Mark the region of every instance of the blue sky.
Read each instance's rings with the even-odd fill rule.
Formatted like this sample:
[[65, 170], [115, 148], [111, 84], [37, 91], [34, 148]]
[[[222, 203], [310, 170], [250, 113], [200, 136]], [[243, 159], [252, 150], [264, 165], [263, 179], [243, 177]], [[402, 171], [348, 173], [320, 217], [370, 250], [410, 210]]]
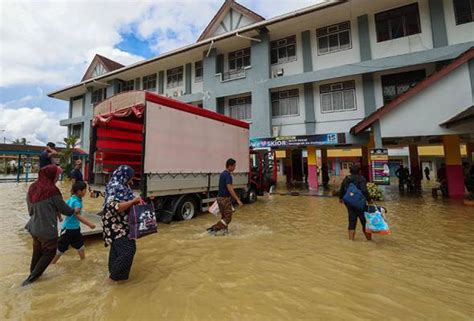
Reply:
[[[68, 103], [47, 97], [47, 93], [75, 83], [79, 82], [96, 52], [125, 65], [144, 59], [149, 58], [194, 42], [222, 4], [224, 0], [139, 0], [135, 1], [103, 0], [61, 1], [4, 0], [0, 2], [0, 118], [0, 135], [4, 135], [8, 140], [25, 137], [34, 144], [42, 144], [48, 141], [60, 141], [66, 134], [66, 129], [59, 126], [59, 120], [67, 117]], [[242, 0], [241, 4], [268, 18], [319, 2], [306, 0]]]

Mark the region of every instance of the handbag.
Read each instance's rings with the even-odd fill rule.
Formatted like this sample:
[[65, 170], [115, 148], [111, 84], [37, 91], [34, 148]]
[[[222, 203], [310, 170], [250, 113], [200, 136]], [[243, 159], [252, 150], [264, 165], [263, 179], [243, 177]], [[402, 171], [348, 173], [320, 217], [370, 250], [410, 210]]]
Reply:
[[383, 216], [381, 207], [374, 205], [369, 205], [366, 210], [364, 214], [366, 221], [366, 232], [376, 234], [391, 234], [390, 229], [386, 221]]
[[155, 211], [154, 207], [152, 203], [149, 204], [142, 201], [141, 204], [135, 205], [131, 208], [128, 216], [129, 230], [129, 239], [135, 239], [135, 240], [150, 234], [157, 233], [157, 223]]

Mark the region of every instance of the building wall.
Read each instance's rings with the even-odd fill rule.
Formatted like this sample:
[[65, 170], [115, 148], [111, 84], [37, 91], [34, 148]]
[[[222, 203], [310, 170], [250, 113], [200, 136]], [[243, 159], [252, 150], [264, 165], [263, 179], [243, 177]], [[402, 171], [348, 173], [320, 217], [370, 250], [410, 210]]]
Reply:
[[[363, 97], [362, 76], [356, 76], [354, 77], [348, 77], [330, 80], [330, 81], [319, 82], [313, 84], [314, 92], [314, 101], [316, 120], [316, 134], [333, 133], [339, 133], [348, 132], [351, 127], [365, 117], [364, 96]], [[321, 103], [320, 86], [326, 84], [343, 81], [347, 81], [349, 80], [355, 80], [355, 85], [356, 107], [357, 109], [353, 111], [349, 111], [325, 113], [321, 113]]]
[[298, 74], [303, 72], [303, 52], [302, 45], [301, 32], [289, 33], [285, 30], [278, 30], [280, 31], [270, 33], [270, 41], [272, 41], [284, 38], [295, 35], [296, 37], [296, 60], [291, 62], [272, 64], [271, 67], [271, 74], [273, 78], [279, 70], [283, 69], [284, 75], [293, 75]]
[[374, 79], [375, 95], [376, 108], [380, 108], [384, 105], [383, 94], [382, 80], [382, 76], [387, 75], [412, 71], [424, 69], [426, 73], [426, 77], [432, 74], [436, 71], [436, 64], [427, 64], [425, 65], [413, 66], [399, 69], [380, 72], [377, 72], [373, 74]]
[[446, 129], [439, 126], [439, 125], [472, 105], [473, 100], [468, 64], [466, 63], [413, 97], [398, 106], [396, 112], [389, 113], [380, 119], [381, 128], [382, 137], [398, 137], [419, 136], [436, 135], [457, 134], [456, 130]]
[[298, 101], [299, 109], [299, 115], [295, 116], [272, 117], [272, 127], [275, 126], [279, 127], [279, 136], [298, 135], [305, 135], [305, 123], [306, 115], [305, 117], [304, 94], [304, 86], [299, 86], [292, 86], [280, 88], [274, 91], [281, 91], [293, 89], [298, 89], [299, 93]]
[[71, 118], [79, 117], [83, 116], [83, 100], [81, 97], [80, 99], [76, 99], [72, 101]]
[[449, 45], [467, 42], [468, 41], [474, 41], [474, 22], [466, 23], [467, 24], [456, 25], [454, 13], [454, 9], [453, 0], [443, 0], [445, 12], [445, 18], [447, 30], [448, 40]]
[[370, 1], [366, 2], [366, 6], [362, 8], [364, 12], [369, 14], [369, 28], [371, 43], [372, 58], [374, 59], [404, 54], [433, 48], [433, 43], [429, 8], [427, 0], [418, 0], [420, 19], [421, 32], [422, 33], [410, 36], [382, 42], [377, 42], [375, 23], [375, 14], [379, 12], [413, 3], [415, 1], [409, 0], [392, 0], [390, 1]]

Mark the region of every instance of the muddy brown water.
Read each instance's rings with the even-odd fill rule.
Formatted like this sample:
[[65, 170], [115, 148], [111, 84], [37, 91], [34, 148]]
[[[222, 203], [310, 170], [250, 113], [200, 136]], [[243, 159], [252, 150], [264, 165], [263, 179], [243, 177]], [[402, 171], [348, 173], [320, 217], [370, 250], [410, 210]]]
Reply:
[[[474, 320], [474, 210], [457, 202], [434, 200], [427, 194], [422, 198], [400, 197], [392, 192], [384, 203], [393, 233], [389, 236], [375, 236], [373, 242], [365, 242], [359, 230], [354, 243], [346, 240], [347, 214], [336, 198], [298, 197], [275, 195], [263, 197], [255, 204], [243, 207], [236, 212], [227, 237], [210, 237], [203, 231], [216, 220], [211, 214], [203, 214], [190, 221], [161, 225], [159, 233], [139, 240], [137, 252], [130, 280], [117, 286], [106, 286], [108, 249], [104, 248], [100, 238], [89, 238], [86, 243], [86, 260], [80, 262], [74, 250], [69, 250], [57, 265], [49, 267], [39, 281], [28, 288], [18, 286], [27, 275], [31, 251], [30, 236], [22, 229], [26, 219], [25, 184], [2, 183], [0, 187], [0, 241], [2, 248], [0, 271], [0, 319], [5, 320], [224, 320], [439, 320]], [[85, 199], [85, 209], [92, 212], [101, 206], [96, 200]]]

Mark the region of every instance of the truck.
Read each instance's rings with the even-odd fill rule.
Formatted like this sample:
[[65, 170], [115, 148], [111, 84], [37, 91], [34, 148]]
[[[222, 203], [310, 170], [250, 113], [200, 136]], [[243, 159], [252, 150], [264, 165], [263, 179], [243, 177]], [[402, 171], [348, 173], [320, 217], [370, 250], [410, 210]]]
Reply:
[[276, 184], [277, 167], [275, 153], [270, 150], [250, 150], [249, 145], [249, 123], [234, 119], [218, 113], [147, 91], [129, 91], [112, 96], [94, 106], [92, 125], [88, 175], [91, 189], [98, 194], [103, 192], [111, 174], [120, 164], [130, 165], [135, 171], [133, 187], [137, 194], [154, 203], [158, 219], [163, 221], [192, 219], [198, 212], [207, 211], [217, 196], [219, 177], [224, 168], [227, 159], [232, 158], [237, 162], [236, 169], [233, 174], [233, 182], [237, 193], [245, 203], [252, 203]]

